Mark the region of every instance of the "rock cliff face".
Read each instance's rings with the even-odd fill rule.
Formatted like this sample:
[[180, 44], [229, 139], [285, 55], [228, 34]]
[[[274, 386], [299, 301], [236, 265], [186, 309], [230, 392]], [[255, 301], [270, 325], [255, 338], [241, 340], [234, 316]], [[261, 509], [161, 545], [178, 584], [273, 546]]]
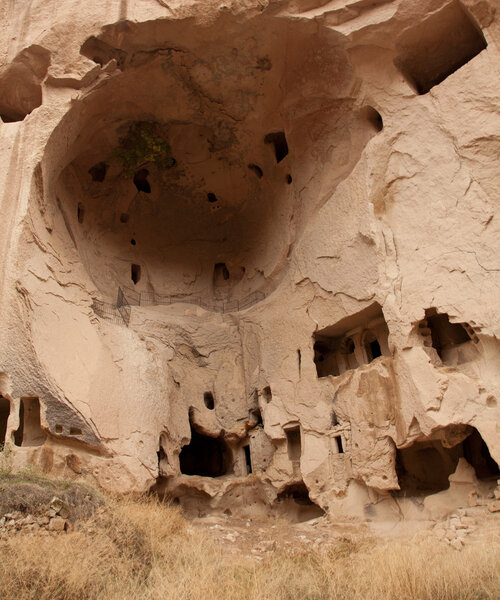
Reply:
[[126, 492], [153, 489], [180, 502], [190, 513], [281, 514], [300, 519], [327, 511], [335, 516], [396, 518], [428, 514], [486, 497], [499, 472], [500, 324], [500, 220], [498, 209], [500, 134], [500, 29], [496, 0], [228, 0], [115, 0], [82, 3], [71, 0], [5, 0], [0, 3], [0, 204], [3, 224], [0, 230], [0, 440], [14, 465], [34, 464], [54, 474], [94, 477], [105, 488]]

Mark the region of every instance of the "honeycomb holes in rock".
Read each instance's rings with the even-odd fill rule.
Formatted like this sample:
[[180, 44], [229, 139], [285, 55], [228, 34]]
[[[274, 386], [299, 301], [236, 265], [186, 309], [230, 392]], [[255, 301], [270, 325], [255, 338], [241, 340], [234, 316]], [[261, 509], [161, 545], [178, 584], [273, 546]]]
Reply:
[[[354, 71], [336, 34], [324, 27], [320, 37], [310, 23], [286, 23], [268, 16], [252, 19], [243, 25], [229, 15], [223, 29], [217, 23], [204, 29], [189, 23], [190, 32], [172, 22], [139, 23], [134, 34], [123, 32], [118, 47], [112, 48], [114, 25], [101, 38], [90, 37], [81, 48], [82, 54], [102, 65], [115, 59], [119, 66], [112, 76], [76, 102], [46, 145], [47, 183], [60, 189], [62, 211], [81, 203], [85, 206], [85, 221], [73, 237], [83, 263], [101, 294], [115, 297], [119, 287], [127, 288], [128, 280], [116, 257], [122, 252], [115, 229], [117, 222], [134, 224], [134, 238], [142, 240], [134, 262], [148, 268], [148, 281], [160, 296], [192, 295], [193, 299], [214, 296], [215, 301], [230, 299], [238, 311], [248, 298], [263, 299], [290, 263], [284, 259], [289, 248], [285, 235], [274, 244], [265, 242], [278, 231], [285, 231], [292, 217], [299, 225], [293, 235], [298, 236], [323, 199], [312, 188], [306, 192], [314, 199], [310, 202], [290, 193], [291, 174], [287, 166], [294, 167], [293, 180], [300, 179], [302, 171], [313, 177], [325, 197], [348, 175], [372, 134], [368, 123], [352, 110], [352, 99], [345, 99], [345, 90], [351, 90]], [[186, 103], [181, 81], [190, 81], [190, 67], [178, 65], [172, 56], [151, 51], [151, 33], [158, 26], [163, 32], [161, 39], [187, 39], [186, 52], [196, 61], [213, 64], [209, 41], [223, 32], [216, 52], [237, 63], [246, 52], [246, 40], [257, 39], [255, 65], [267, 64], [269, 68], [256, 68], [244, 90], [249, 99], [248, 109], [233, 102], [242, 92], [241, 77], [225, 77], [223, 86], [217, 85], [220, 102], [203, 103], [196, 109]], [[341, 113], [345, 128], [324, 126], [314, 144], [306, 134], [317, 114], [313, 108], [318, 97], [322, 100], [326, 122], [335, 123]], [[290, 80], [286, 95], [290, 106], [286, 129], [272, 123], [276, 118], [274, 107], [285, 93], [275, 88], [274, 81], [284, 77]], [[213, 286], [213, 268], [228, 256], [227, 266], [231, 276], [225, 287]], [[314, 45], [314, 68], [303, 68], [312, 86], [297, 85], [293, 76], [312, 56], [302, 51]], [[50, 163], [64, 139], [72, 163], [64, 164], [65, 156]], [[282, 62], [283, 46], [274, 42], [279, 32], [288, 39], [287, 61]], [[325, 85], [324, 70], [331, 69], [337, 85]], [[349, 165], [331, 154], [328, 149], [337, 147], [339, 155], [349, 156]], [[165, 75], [168, 71], [170, 101], [164, 102]], [[126, 182], [132, 182], [139, 196], [134, 199]], [[235, 120], [226, 114], [239, 109], [244, 112]], [[261, 275], [265, 272], [275, 272], [272, 282]], [[293, 163], [296, 150], [300, 151], [300, 162]], [[287, 170], [271, 167], [286, 162]], [[239, 265], [247, 267], [240, 277]], [[107, 185], [98, 185], [104, 176]]]

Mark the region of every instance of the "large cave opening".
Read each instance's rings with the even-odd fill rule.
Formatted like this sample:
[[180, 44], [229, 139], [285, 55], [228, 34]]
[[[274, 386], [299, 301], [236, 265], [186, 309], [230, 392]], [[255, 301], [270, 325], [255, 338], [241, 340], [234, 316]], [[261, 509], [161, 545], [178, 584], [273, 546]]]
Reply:
[[[43, 163], [46, 203], [53, 208], [53, 215], [63, 211], [62, 227], [66, 227], [95, 286], [106, 299], [115, 299], [119, 286], [170, 297], [192, 295], [206, 299], [239, 301], [271, 291], [288, 264], [289, 251], [308, 221], [352, 169], [369, 139], [377, 133], [362, 103], [356, 97], [359, 88], [342, 35], [314, 23], [259, 16], [241, 23], [236, 16], [226, 15], [209, 24], [186, 20], [112, 24], [82, 46], [82, 53], [106, 68], [96, 86], [82, 94], [56, 129], [47, 147]], [[131, 265], [140, 265], [140, 276], [131, 274]]]
[[220, 437], [215, 438], [207, 436], [197, 431], [193, 424], [191, 427], [191, 439], [190, 443], [182, 448], [179, 458], [181, 474], [190, 475], [196, 475], [206, 477], [218, 477], [229, 473], [232, 467], [232, 454], [226, 442]]
[[464, 425], [446, 427], [439, 431], [436, 438], [416, 442], [396, 452], [396, 469], [400, 490], [396, 495], [426, 495], [438, 492], [449, 488], [449, 477], [455, 472], [459, 460], [462, 456], [474, 469], [478, 479], [495, 481], [500, 475], [499, 466], [491, 456], [487, 445], [476, 428]]

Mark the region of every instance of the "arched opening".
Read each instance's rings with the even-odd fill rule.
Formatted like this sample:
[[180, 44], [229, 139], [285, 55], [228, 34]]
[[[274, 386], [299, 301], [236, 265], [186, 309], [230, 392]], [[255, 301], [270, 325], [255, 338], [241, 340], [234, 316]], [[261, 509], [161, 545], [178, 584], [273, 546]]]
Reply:
[[224, 282], [230, 279], [230, 273], [225, 263], [216, 263], [214, 267], [214, 285], [219, 285]]
[[473, 466], [476, 472], [476, 476], [481, 480], [497, 480], [500, 476], [500, 471], [499, 466], [496, 461], [492, 458], [488, 448], [477, 429], [475, 427], [472, 432], [464, 441], [462, 445], [464, 458]]
[[371, 125], [375, 131], [380, 132], [383, 130], [383, 120], [381, 114], [377, 110], [370, 106], [367, 106], [362, 109], [362, 113]]
[[207, 409], [212, 410], [214, 410], [215, 406], [214, 395], [210, 392], [205, 392], [204, 395], [204, 403]]
[[140, 280], [141, 278], [141, 266], [136, 264], [132, 264], [131, 267], [131, 278], [135, 286]]
[[289, 484], [277, 495], [276, 504], [281, 514], [293, 521], [300, 522], [319, 517], [325, 514], [325, 511], [312, 501], [309, 495], [309, 491], [303, 481]]
[[[130, 29], [113, 23], [84, 43], [80, 52], [102, 66], [115, 59], [119, 68], [76, 100], [47, 143], [42, 164], [45, 202], [55, 212], [62, 210], [64, 217], [56, 226], [69, 228], [83, 265], [99, 291], [107, 300], [116, 298], [118, 288], [129, 286], [131, 261], [147, 269], [148, 283], [159, 297], [203, 299], [203, 307], [218, 306], [217, 301], [229, 299], [237, 311], [266, 298], [289, 265], [287, 256], [312, 217], [356, 164], [367, 142], [374, 135], [373, 128], [353, 106], [357, 91], [355, 72], [339, 33], [312, 22], [287, 20], [265, 14], [242, 21], [230, 14], [222, 14], [212, 23], [201, 26], [195, 21], [159, 20], [137, 23]], [[219, 290], [214, 284], [214, 265], [227, 264], [231, 284]], [[83, 227], [73, 227], [79, 202], [86, 206]], [[142, 242], [134, 247], [132, 258], [125, 256], [131, 237]], [[164, 51], [165, 39], [187, 59], [179, 61], [180, 53]], [[276, 105], [285, 107], [277, 124]], [[105, 176], [106, 185], [92, 184], [90, 177], [98, 182]], [[287, 169], [274, 167], [287, 160]], [[133, 224], [131, 231], [119, 224]]]
[[36, 44], [22, 50], [9, 65], [2, 69], [0, 76], [0, 120], [7, 123], [11, 122], [22, 121], [25, 117], [42, 104], [42, 88], [41, 84], [47, 72], [50, 62], [50, 51]]

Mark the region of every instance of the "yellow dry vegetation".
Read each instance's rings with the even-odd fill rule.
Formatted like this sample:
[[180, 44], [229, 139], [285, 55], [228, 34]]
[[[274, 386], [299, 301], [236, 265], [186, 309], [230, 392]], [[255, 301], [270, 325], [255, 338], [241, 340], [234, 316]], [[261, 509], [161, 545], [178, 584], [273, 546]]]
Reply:
[[288, 553], [277, 550], [259, 562], [229, 557], [205, 535], [193, 531], [178, 509], [151, 499], [108, 499], [90, 519], [76, 526], [70, 533], [51, 536], [36, 534], [18, 534], [0, 542], [0, 599], [5, 600], [187, 600], [321, 600], [326, 599], [361, 600], [493, 600], [499, 597], [499, 543], [492, 539], [491, 543], [471, 544], [459, 553], [443, 543], [428, 539], [415, 543], [350, 542], [344, 539], [332, 547], [304, 552]]

